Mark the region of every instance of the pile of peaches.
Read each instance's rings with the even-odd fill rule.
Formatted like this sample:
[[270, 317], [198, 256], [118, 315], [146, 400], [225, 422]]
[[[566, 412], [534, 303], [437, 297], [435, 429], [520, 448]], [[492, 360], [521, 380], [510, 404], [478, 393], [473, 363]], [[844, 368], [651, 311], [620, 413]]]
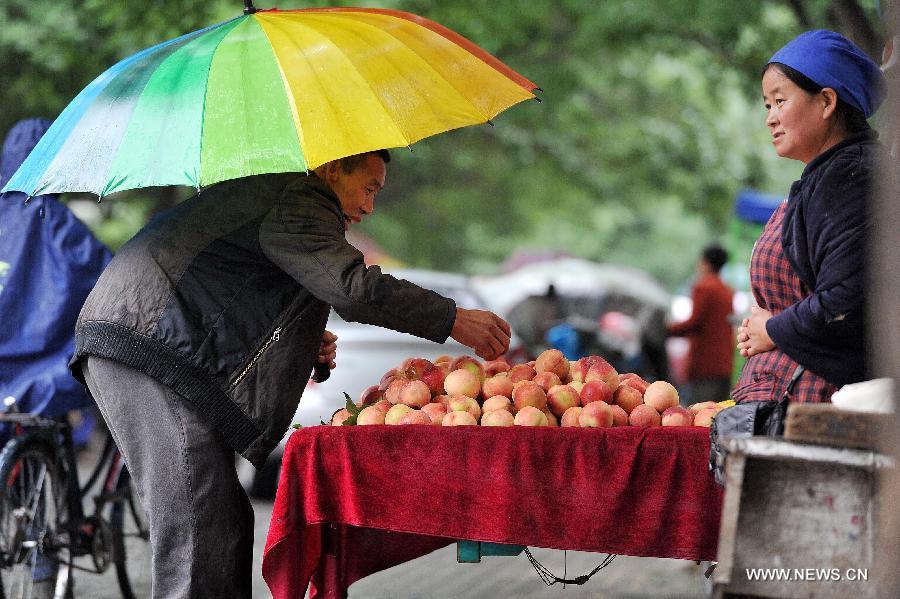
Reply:
[[662, 380], [649, 383], [634, 373], [619, 374], [603, 357], [590, 355], [570, 363], [559, 350], [552, 349], [543, 352], [534, 362], [512, 366], [502, 359], [483, 363], [470, 356], [442, 356], [433, 362], [420, 358], [411, 358], [386, 373], [378, 384], [367, 388], [355, 404], [348, 400], [347, 408], [339, 410], [332, 416], [331, 425], [409, 424], [442, 425], [604, 427], [709, 426], [713, 417], [730, 402], [694, 404], [688, 409], [680, 406], [677, 391], [673, 385]]

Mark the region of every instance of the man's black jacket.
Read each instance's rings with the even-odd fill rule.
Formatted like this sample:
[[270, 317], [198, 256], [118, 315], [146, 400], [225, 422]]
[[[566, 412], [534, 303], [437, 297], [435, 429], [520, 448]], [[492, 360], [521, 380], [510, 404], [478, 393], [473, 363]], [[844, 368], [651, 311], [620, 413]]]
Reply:
[[[260, 465], [286, 432], [314, 365], [331, 305], [347, 321], [370, 323], [444, 343], [455, 321], [454, 301], [382, 273], [378, 267], [366, 267], [361, 252], [346, 242], [340, 201], [317, 176], [293, 173], [249, 177], [217, 184], [155, 219], [118, 252], [85, 302], [76, 326], [76, 351], [71, 364], [76, 377], [82, 377], [78, 362], [88, 355], [104, 356], [145, 372], [198, 406], [223, 434], [231, 446], [254, 464]], [[121, 402], [128, 402], [128, 389], [122, 389]]]

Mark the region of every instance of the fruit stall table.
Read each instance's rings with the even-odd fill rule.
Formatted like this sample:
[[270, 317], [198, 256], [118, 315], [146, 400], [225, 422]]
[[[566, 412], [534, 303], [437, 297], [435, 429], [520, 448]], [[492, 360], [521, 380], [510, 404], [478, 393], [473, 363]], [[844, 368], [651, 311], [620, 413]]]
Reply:
[[723, 493], [706, 468], [709, 448], [708, 429], [700, 427], [601, 428], [374, 426], [316, 426], [295, 431], [287, 444], [263, 560], [263, 575], [275, 598], [302, 597], [309, 586], [310, 597], [346, 597], [349, 585], [361, 578], [434, 551], [460, 539], [506, 544], [651, 557], [715, 560]]

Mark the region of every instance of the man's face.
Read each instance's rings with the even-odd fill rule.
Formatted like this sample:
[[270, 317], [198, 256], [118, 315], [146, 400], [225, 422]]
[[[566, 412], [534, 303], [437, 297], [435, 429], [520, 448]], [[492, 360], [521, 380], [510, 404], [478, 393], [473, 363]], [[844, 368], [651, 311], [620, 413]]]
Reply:
[[360, 222], [362, 218], [374, 211], [375, 197], [385, 184], [386, 166], [383, 160], [377, 154], [366, 154], [363, 163], [350, 173], [344, 172], [338, 161], [328, 164], [325, 178], [340, 201], [345, 218], [345, 229], [349, 228], [350, 224]]

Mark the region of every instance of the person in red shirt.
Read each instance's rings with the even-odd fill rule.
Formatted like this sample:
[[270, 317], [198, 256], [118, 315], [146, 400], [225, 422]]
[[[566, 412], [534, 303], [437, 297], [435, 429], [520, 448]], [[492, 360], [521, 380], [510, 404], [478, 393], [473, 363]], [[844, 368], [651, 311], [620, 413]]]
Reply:
[[667, 325], [668, 335], [688, 337], [689, 347], [687, 358], [687, 387], [681, 397], [683, 405], [708, 401], [720, 401], [728, 399], [733, 365], [733, 327], [729, 319], [732, 312], [733, 290], [723, 283], [718, 273], [727, 261], [727, 252], [718, 245], [710, 245], [704, 249], [697, 264], [698, 278], [692, 290], [693, 309], [690, 318], [685, 321]]

